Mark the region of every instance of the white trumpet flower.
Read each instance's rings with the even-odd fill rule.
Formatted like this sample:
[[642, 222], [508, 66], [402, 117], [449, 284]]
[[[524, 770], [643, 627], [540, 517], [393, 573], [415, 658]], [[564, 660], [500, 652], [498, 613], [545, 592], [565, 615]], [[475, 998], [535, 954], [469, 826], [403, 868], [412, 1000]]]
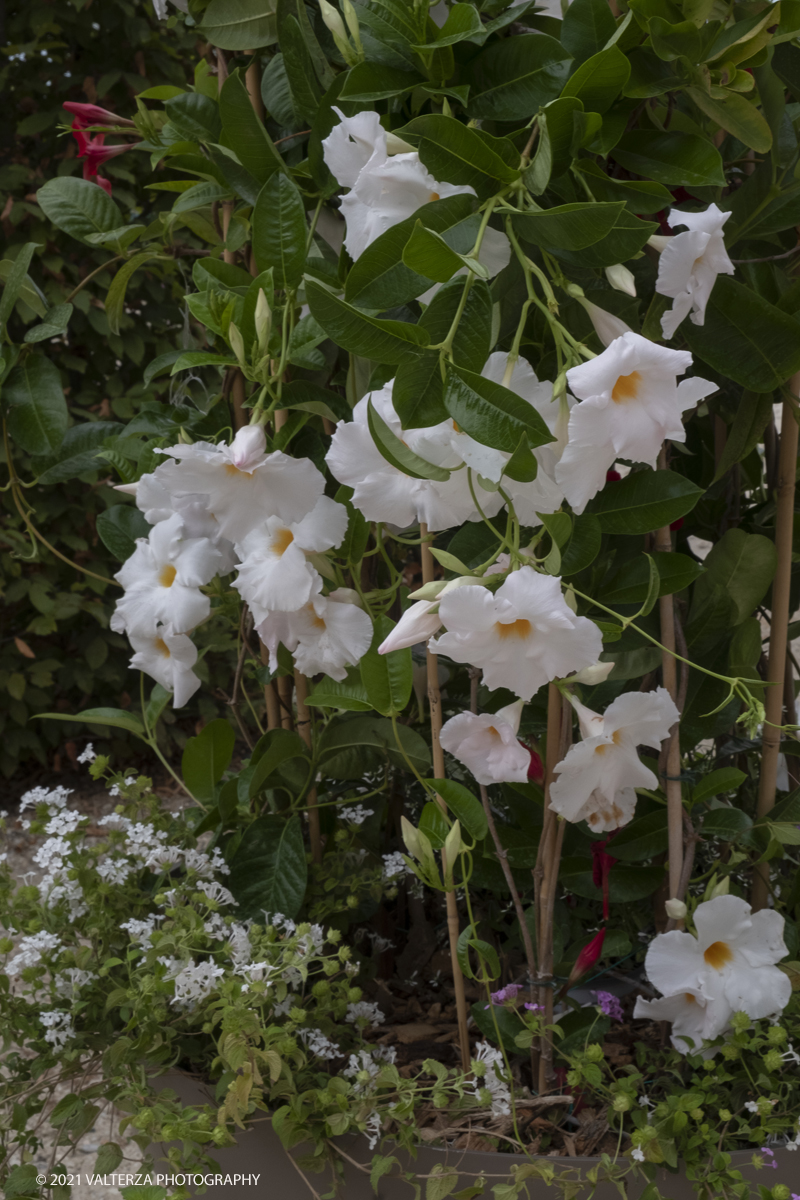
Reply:
[[311, 511], [301, 521], [286, 524], [277, 517], [269, 517], [265, 524], [247, 534], [235, 548], [241, 559], [237, 577], [233, 584], [250, 608], [256, 624], [276, 610], [295, 611], [308, 603], [313, 592], [318, 590], [318, 576], [306, 559], [306, 553], [322, 552], [340, 544], [346, 532], [348, 520], [347, 508], [323, 495]]
[[655, 466], [662, 443], [667, 438], [684, 443], [686, 436], [681, 415], [702, 399], [717, 390], [717, 385], [698, 376], [677, 382], [677, 376], [692, 367], [692, 354], [663, 347], [629, 331], [614, 339], [601, 355], [566, 372], [570, 389], [582, 401], [571, 410], [567, 444], [554, 473], [574, 511], [580, 514], [589, 500], [605, 486], [607, 471], [619, 457]]
[[732, 213], [722, 211], [713, 203], [703, 212], [691, 213], [671, 208], [669, 220], [672, 227], [685, 226], [689, 232], [678, 234], [667, 241], [661, 254], [655, 291], [673, 299], [673, 306], [660, 318], [664, 338], [672, 338], [687, 314], [693, 323], [700, 326], [704, 325], [706, 308], [718, 274], [734, 274], [736, 268], [728, 256], [724, 241], [723, 228]]
[[583, 740], [570, 748], [566, 756], [555, 768], [557, 777], [550, 789], [550, 808], [570, 822], [586, 820], [594, 832], [610, 831], [628, 823], [634, 814], [637, 787], [658, 788], [658, 779], [639, 759], [636, 747], [641, 744], [658, 749], [679, 717], [679, 712], [666, 689], [660, 688], [648, 693], [628, 692], [618, 697], [601, 716], [572, 698], [572, 703], [578, 715]]
[[725, 1025], [720, 1027], [716, 1006], [710, 1004], [704, 995], [697, 990], [688, 989], [682, 992], [650, 1000], [637, 997], [633, 1015], [635, 1019], [644, 1019], [657, 1022], [668, 1021], [672, 1026], [670, 1039], [674, 1048], [683, 1054], [700, 1054], [704, 1057], [712, 1057], [713, 1051], [702, 1051], [703, 1039], [712, 1040], [725, 1030]]
[[480, 785], [504, 782], [527, 782], [531, 754], [517, 739], [523, 704], [521, 700], [492, 713], [476, 714], [464, 711], [449, 719], [442, 727], [440, 737], [442, 747], [466, 766]]
[[345, 679], [348, 665], [356, 665], [369, 648], [372, 638], [372, 623], [368, 615], [352, 601], [350, 589], [338, 589], [325, 597], [316, 593], [306, 605], [294, 612], [275, 612], [268, 615], [256, 628], [269, 653], [271, 671], [278, 667], [277, 650], [280, 642], [293, 654], [297, 669], [308, 676], [323, 672], [338, 681]]
[[173, 692], [173, 707], [178, 708], [186, 704], [200, 687], [201, 682], [192, 669], [197, 661], [197, 649], [189, 637], [174, 631], [170, 625], [159, 625], [153, 634], [134, 630], [129, 633], [129, 639], [135, 652], [130, 662], [131, 668], [141, 671], [153, 678], [167, 690]]
[[495, 593], [480, 587], [461, 588], [441, 597], [439, 614], [448, 631], [430, 644], [434, 652], [447, 655], [456, 662], [470, 663], [483, 669], [485, 682], [490, 689], [506, 687], [527, 702], [541, 686], [558, 676], [565, 676], [596, 661], [601, 650], [601, 633], [593, 622], [572, 612], [562, 597], [560, 579], [540, 574], [527, 565], [512, 573]]

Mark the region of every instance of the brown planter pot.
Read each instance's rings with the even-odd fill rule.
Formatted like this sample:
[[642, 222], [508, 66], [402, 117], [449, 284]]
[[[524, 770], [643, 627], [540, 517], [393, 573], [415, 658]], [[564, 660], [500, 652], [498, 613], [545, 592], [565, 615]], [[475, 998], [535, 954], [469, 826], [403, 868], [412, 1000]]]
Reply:
[[[210, 1146], [207, 1153], [220, 1164], [221, 1179], [207, 1178], [206, 1200], [253, 1200], [264, 1187], [275, 1200], [311, 1200], [330, 1189], [333, 1181], [329, 1170], [320, 1175], [304, 1173], [285, 1149], [266, 1118], [238, 1136], [236, 1147], [216, 1149]], [[503, 1182], [511, 1168], [532, 1161], [524, 1155], [481, 1151], [443, 1150], [420, 1145], [415, 1160], [403, 1150], [396, 1152], [403, 1168], [425, 1177], [439, 1164], [459, 1172], [457, 1190], [470, 1186], [483, 1174], [486, 1178], [486, 1197], [491, 1197], [493, 1184]], [[368, 1178], [372, 1155], [365, 1137], [335, 1139], [343, 1154], [344, 1178], [341, 1194], [344, 1200], [377, 1200]], [[800, 1184], [800, 1152], [776, 1151], [777, 1169], [755, 1169], [752, 1164], [752, 1151], [734, 1151], [732, 1162], [751, 1186], [751, 1196], [758, 1197], [757, 1184], [772, 1187], [780, 1182], [796, 1189]], [[213, 1093], [192, 1077], [172, 1071], [154, 1081], [156, 1088], [172, 1088], [186, 1105], [209, 1103], [216, 1108]], [[697, 1200], [692, 1184], [682, 1176], [660, 1169], [656, 1181], [665, 1200]], [[580, 1178], [601, 1160], [589, 1157], [560, 1157], [543, 1159], [569, 1178]], [[378, 1200], [412, 1200], [413, 1191], [403, 1179], [383, 1177], [378, 1183]], [[539, 1180], [528, 1180], [522, 1195], [529, 1200], [557, 1200], [561, 1193], [554, 1184], [551, 1188]], [[600, 1183], [593, 1193], [589, 1184], [574, 1197], [578, 1200], [619, 1200], [621, 1194], [612, 1183]], [[155, 1174], [173, 1174], [164, 1158], [165, 1146], [151, 1145], [149, 1152], [155, 1160], [153, 1183], [157, 1183]], [[627, 1200], [638, 1200], [647, 1185], [646, 1181], [627, 1181]], [[200, 1193], [187, 1179], [193, 1195]]]

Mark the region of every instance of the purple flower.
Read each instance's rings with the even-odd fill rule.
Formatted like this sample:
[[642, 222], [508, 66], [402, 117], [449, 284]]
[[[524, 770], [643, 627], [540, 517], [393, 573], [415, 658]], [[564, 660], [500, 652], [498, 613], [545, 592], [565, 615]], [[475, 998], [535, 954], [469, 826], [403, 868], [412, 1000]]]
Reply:
[[621, 1004], [619, 998], [611, 993], [604, 991], [597, 991], [596, 994], [597, 1003], [604, 1014], [618, 1021], [623, 1021], [624, 1016]]
[[545, 1010], [544, 1006], [533, 1003], [525, 1002], [524, 1007], [526, 1010], [536, 1012], [544, 1012]]
[[503, 1004], [508, 1001], [513, 1001], [522, 989], [522, 985], [511, 983], [496, 992], [490, 994], [491, 1005], [497, 1006]]

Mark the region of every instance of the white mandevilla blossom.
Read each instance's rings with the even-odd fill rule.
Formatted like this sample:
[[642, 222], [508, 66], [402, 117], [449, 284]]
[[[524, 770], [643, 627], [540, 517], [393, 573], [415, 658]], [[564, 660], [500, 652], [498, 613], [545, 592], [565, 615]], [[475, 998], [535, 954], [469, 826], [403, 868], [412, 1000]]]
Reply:
[[706, 308], [718, 274], [734, 274], [735, 268], [728, 255], [724, 243], [723, 228], [732, 213], [721, 211], [713, 202], [705, 211], [694, 213], [671, 209], [669, 220], [673, 227], [684, 226], [689, 230], [668, 239], [661, 255], [655, 291], [673, 299], [673, 306], [660, 318], [664, 338], [672, 338], [685, 317], [690, 314], [693, 323], [700, 326], [704, 325]]
[[143, 475], [139, 480], [131, 484], [114, 485], [116, 490], [133, 496], [138, 507], [151, 526], [170, 519], [176, 512], [183, 518], [184, 538], [208, 538], [221, 553], [218, 574], [229, 574], [236, 562], [232, 543], [221, 535], [219, 523], [208, 508], [209, 496], [201, 494], [171, 494], [164, 481], [164, 475], [169, 476], [172, 463], [166, 463], [157, 467], [155, 472]]
[[308, 676], [323, 672], [339, 682], [346, 677], [347, 666], [356, 664], [369, 648], [372, 638], [372, 623], [368, 615], [352, 601], [350, 589], [337, 589], [326, 596], [317, 593], [300, 609], [294, 612], [275, 612], [266, 617], [257, 627], [260, 638], [269, 651], [271, 671], [278, 667], [277, 648], [281, 642], [293, 655], [297, 669]]
[[570, 748], [566, 756], [555, 768], [557, 777], [550, 790], [550, 808], [570, 822], [586, 820], [594, 832], [610, 831], [628, 823], [633, 815], [636, 803], [636, 787], [658, 788], [658, 779], [639, 759], [636, 747], [641, 744], [659, 749], [674, 723], [679, 720], [679, 712], [666, 689], [660, 688], [648, 693], [628, 692], [616, 698], [601, 716], [572, 698], [572, 703], [578, 715], [583, 740]]
[[[791, 979], [775, 965], [789, 954], [783, 939], [784, 917], [773, 910], [764, 909], [754, 913], [746, 901], [729, 893], [700, 904], [693, 915], [697, 934], [675, 930], [657, 936], [648, 949], [645, 964], [648, 979], [666, 996], [654, 1002], [638, 1001], [633, 1015], [678, 1021], [673, 1028], [673, 1043], [684, 1052], [679, 1035], [691, 1035], [699, 1052], [701, 1037], [714, 1038], [727, 1029], [734, 1012], [744, 1012], [753, 1020], [777, 1016], [791, 999]], [[694, 1014], [694, 1007], [704, 1008], [703, 1018]], [[671, 1000], [676, 1016], [668, 1015]]]
[[187, 635], [175, 632], [171, 625], [159, 625], [153, 633], [132, 629], [129, 633], [129, 640], [135, 652], [130, 661], [130, 666], [145, 673], [173, 694], [174, 707], [179, 708], [186, 704], [200, 687], [202, 683], [192, 669], [197, 661], [197, 648]]
[[171, 496], [207, 496], [207, 508], [218, 524], [220, 535], [234, 542], [241, 541], [246, 534], [263, 522], [265, 515], [275, 515], [284, 521], [299, 521], [312, 509], [324, 490], [324, 477], [309, 459], [294, 459], [279, 451], [266, 454], [266, 441], [263, 427], [251, 425], [239, 430], [230, 445], [214, 445], [209, 443], [179, 444], [160, 451], [178, 461], [164, 463], [157, 470], [158, 481]]
[[[481, 519], [471, 495], [468, 477], [461, 456], [448, 444], [453, 422], [448, 420], [430, 428], [403, 430], [392, 403], [392, 382], [361, 399], [354, 409], [352, 422], [341, 422], [337, 425], [325, 460], [335, 478], [354, 489], [352, 502], [368, 520], [389, 523], [400, 529], [424, 521], [432, 532]], [[453, 470], [450, 478], [444, 482], [410, 477], [388, 463], [374, 443], [368, 425], [368, 404], [370, 397], [376, 410], [395, 435], [407, 444], [411, 450], [438, 466]], [[477, 489], [481, 497], [481, 507], [487, 516], [495, 516], [504, 503], [499, 493]]]
[[575, 615], [563, 599], [560, 578], [539, 574], [533, 568], [526, 566], [512, 573], [495, 593], [480, 587], [461, 588], [443, 596], [440, 602], [440, 616], [448, 631], [431, 644], [433, 652], [446, 654], [456, 662], [470, 663], [483, 669], [485, 684], [492, 689], [506, 687], [527, 702], [541, 686], [558, 676], [565, 676], [597, 661], [602, 648], [600, 631], [592, 621]]
[[631, 331], [613, 340], [601, 355], [567, 371], [568, 386], [582, 402], [573, 408], [569, 420], [568, 442], [554, 473], [574, 511], [581, 514], [587, 502], [606, 485], [606, 473], [618, 457], [655, 466], [664, 439], [684, 442], [686, 437], [681, 414], [718, 389], [716, 384], [697, 376], [677, 382], [677, 376], [692, 367], [692, 354], [660, 346]]
[[468, 767], [479, 784], [484, 785], [503, 782], [526, 782], [530, 761], [530, 752], [516, 739], [523, 706], [522, 700], [492, 713], [478, 714], [463, 712], [449, 719], [442, 727], [440, 739], [443, 748]]
[[394, 628], [378, 648], [378, 653], [385, 654], [392, 651], [409, 647], [425, 641], [441, 627], [442, 621], [437, 609], [441, 596], [460, 587], [477, 585], [481, 585], [481, 580], [475, 577], [463, 576], [435, 586], [439, 589], [434, 598], [428, 601], [424, 600], [415, 601], [407, 608]]
[[277, 517], [269, 517], [265, 524], [251, 531], [235, 546], [241, 560], [236, 580], [233, 584], [249, 607], [257, 624], [275, 610], [295, 611], [309, 602], [313, 593], [318, 590], [317, 574], [307, 561], [306, 554], [323, 551], [339, 545], [343, 539], [347, 528], [348, 516], [346, 507], [322, 495], [310, 513], [296, 523], [284, 523]]
[[[435, 180], [419, 159], [419, 153], [385, 132], [377, 112], [364, 112], [348, 118], [335, 105], [333, 109], [341, 121], [322, 142], [325, 162], [340, 184], [350, 189], [341, 202], [341, 209], [346, 221], [345, 249], [354, 261], [384, 232], [409, 217], [425, 204], [461, 194], [475, 195], [473, 187], [453, 185]], [[510, 245], [504, 234], [487, 227], [478, 256], [490, 275], [498, 274], [510, 261]], [[390, 154], [395, 145], [408, 152]]]
[[577, 297], [578, 301], [582, 306], [589, 317], [596, 332], [603, 344], [607, 347], [617, 338], [628, 332], [633, 332], [623, 320], [589, 301], [583, 297]]
[[118, 632], [150, 634], [159, 622], [168, 625], [177, 632], [186, 633], [205, 619], [210, 613], [210, 600], [198, 590], [215, 576], [221, 555], [207, 538], [185, 538], [182, 518], [177, 514], [153, 527], [147, 539], [137, 539], [135, 551], [115, 576], [126, 592], [118, 602], [111, 620], [111, 628]]

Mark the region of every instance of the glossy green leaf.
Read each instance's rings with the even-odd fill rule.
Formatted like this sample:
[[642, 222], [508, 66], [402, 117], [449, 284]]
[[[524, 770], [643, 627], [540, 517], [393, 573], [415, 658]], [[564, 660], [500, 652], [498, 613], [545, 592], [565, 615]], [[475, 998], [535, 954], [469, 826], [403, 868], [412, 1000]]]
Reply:
[[488, 823], [482, 804], [472, 792], [457, 781], [446, 779], [428, 779], [427, 782], [445, 802], [455, 818], [459, 820], [463, 828], [477, 842], [482, 841], [488, 831]]
[[439, 352], [421, 350], [408, 353], [398, 367], [392, 391], [392, 403], [404, 429], [428, 427], [447, 419], [448, 414], [444, 404], [444, 383]]
[[621, 93], [630, 75], [630, 64], [627, 58], [615, 44], [595, 54], [580, 65], [565, 84], [560, 95], [577, 97], [582, 101], [585, 111], [605, 113]]
[[651, 858], [667, 849], [667, 817], [666, 808], [636, 818], [617, 833], [608, 849], [615, 859], [628, 862], [635, 862]]
[[219, 106], [222, 123], [222, 136], [226, 146], [235, 152], [240, 163], [259, 184], [264, 185], [275, 171], [283, 169], [283, 162], [263, 124], [253, 109], [240, 68], [226, 79], [220, 93]]
[[303, 202], [296, 184], [285, 173], [276, 171], [271, 176], [260, 193], [252, 218], [252, 245], [257, 266], [260, 273], [272, 268], [276, 286], [296, 290], [302, 278], [306, 252], [307, 227]]
[[728, 428], [728, 433], [716, 473], [714, 481], [719, 480], [736, 463], [746, 458], [762, 439], [765, 429], [773, 415], [773, 397], [771, 393], [753, 393], [744, 389], [732, 425]]
[[[662, 883], [664, 876], [664, 867], [636, 867], [624, 865], [618, 865], [611, 868], [609, 875], [609, 893], [612, 904], [622, 904], [635, 902], [651, 895]], [[588, 899], [597, 900], [601, 893], [593, 881], [592, 867], [585, 859], [568, 857], [562, 860], [562, 865], [559, 877], [562, 885], [566, 891]]]
[[[492, 323], [493, 305], [491, 289], [484, 280], [476, 280], [471, 287], [459, 321], [453, 344], [453, 359], [458, 365], [475, 372], [480, 372], [488, 357], [492, 343]], [[431, 344], [436, 345], [445, 340], [461, 303], [465, 281], [458, 277], [440, 287], [420, 319], [419, 326], [428, 333]]]
[[32, 352], [19, 360], [4, 383], [0, 399], [11, 439], [19, 448], [33, 455], [53, 454], [58, 451], [68, 425], [68, 412], [59, 372], [53, 362], [42, 354]]
[[561, 576], [568, 576], [576, 574], [583, 570], [593, 562], [600, 550], [602, 539], [602, 529], [598, 518], [591, 513], [586, 512], [574, 518], [572, 534], [566, 548], [562, 548]]
[[734, 841], [751, 830], [753, 821], [742, 809], [723, 807], [714, 809], [704, 815], [701, 831], [704, 837], [715, 837], [725, 841]]
[[450, 183], [473, 186], [480, 195], [496, 192], [498, 183], [512, 183], [519, 175], [518, 169], [509, 165], [508, 159], [518, 157], [513, 144], [503, 139], [484, 136], [451, 117], [435, 114], [416, 118], [397, 131], [398, 136], [416, 146], [424, 164], [436, 178]]
[[416, 479], [433, 479], [444, 483], [449, 478], [450, 471], [428, 462], [416, 454], [398, 437], [394, 433], [378, 412], [370, 398], [368, 402], [368, 423], [371, 435], [377, 448], [388, 463], [404, 474]]
[[283, 52], [284, 66], [291, 91], [294, 107], [305, 121], [312, 122], [318, 110], [325, 90], [320, 82], [308, 44], [299, 20], [292, 12], [282, 18], [280, 30], [281, 47]]
[[481, 277], [488, 278], [488, 270], [474, 258], [468, 258], [451, 249], [442, 236], [426, 228], [421, 221], [417, 221], [403, 252], [403, 263], [420, 275], [424, 269], [431, 278], [438, 282], [447, 282], [454, 274], [465, 266]]
[[427, 801], [423, 807], [419, 820], [418, 827], [419, 831], [427, 837], [433, 850], [438, 851], [442, 849], [445, 843], [450, 827], [440, 806], [434, 801]]
[[645, 180], [619, 180], [611, 178], [593, 159], [583, 158], [575, 162], [575, 169], [581, 171], [597, 200], [609, 202], [623, 200], [630, 211], [636, 214], [657, 213], [672, 204], [672, 195], [663, 185]]
[[25, 344], [35, 344], [59, 336], [66, 331], [74, 310], [72, 304], [63, 303], [55, 305], [47, 311], [42, 323], [27, 330], [23, 339]]
[[38, 244], [34, 242], [28, 242], [21, 247], [8, 272], [4, 277], [4, 285], [2, 295], [0, 299], [0, 335], [4, 332], [6, 324], [16, 301], [20, 295], [27, 276], [28, 269]]
[[117, 335], [120, 331], [120, 324], [124, 312], [125, 300], [128, 284], [134, 273], [147, 263], [158, 256], [156, 252], [148, 250], [137, 253], [121, 265], [113, 279], [106, 297], [105, 310], [111, 332]]
[[552, 248], [555, 255], [576, 269], [600, 268], [627, 261], [638, 253], [653, 234], [657, 232], [659, 227], [657, 223], [639, 219], [624, 206], [619, 213], [615, 224], [608, 234], [595, 243], [579, 251], [569, 251], [556, 248]]
[[[21, 300], [37, 314], [40, 318], [44, 318], [47, 311], [47, 302], [42, 292], [29, 275], [25, 274], [20, 282], [16, 299]], [[7, 259], [0, 260], [0, 282], [4, 283], [4, 296], [8, 286], [8, 281], [13, 277], [19, 257], [15, 260]]]
[[47, 219], [70, 236], [87, 243], [89, 235], [119, 229], [124, 223], [120, 210], [102, 188], [87, 180], [65, 176], [52, 179], [39, 188], [36, 194], [38, 204]]
[[274, 0], [212, 0], [203, 15], [203, 23], [199, 30], [213, 45], [228, 50], [245, 51], [271, 45], [277, 40], [277, 29]]
[[739, 93], [728, 91], [723, 99], [716, 99], [707, 94], [704, 89], [697, 87], [687, 88], [687, 93], [697, 106], [717, 124], [744, 144], [759, 153], [767, 153], [772, 147], [772, 134], [766, 120], [755, 104]]
[[50, 485], [70, 480], [86, 471], [99, 469], [102, 463], [97, 460], [96, 456], [106, 440], [125, 431], [125, 427], [122, 423], [100, 421], [98, 422], [84, 422], [74, 425], [67, 430], [59, 447], [57, 460], [39, 475], [38, 480], [41, 485]]
[[693, 509], [704, 491], [685, 477], [668, 470], [634, 472], [600, 492], [591, 503], [591, 510], [598, 519], [604, 532], [614, 534], [640, 535], [670, 524]]
[[704, 561], [707, 575], [696, 586], [695, 592], [698, 603], [707, 589], [716, 584], [722, 587], [735, 606], [734, 624], [738, 624], [751, 615], [770, 587], [777, 565], [777, 552], [773, 541], [759, 534], [749, 534], [740, 528], [730, 528], [714, 545]]
[[539, 133], [534, 159], [524, 173], [524, 182], [533, 195], [541, 195], [545, 190], [551, 178], [557, 178], [567, 170], [572, 160], [572, 144], [574, 127], [573, 114], [577, 111], [582, 111], [582, 103], [577, 97], [564, 97], [553, 101], [544, 108], [538, 118]]
[[708, 141], [694, 134], [645, 130], [634, 130], [624, 134], [611, 153], [611, 157], [626, 169], [646, 179], [672, 187], [715, 187], [726, 185], [721, 156], [717, 149]]
[[715, 796], [736, 791], [746, 779], [747, 775], [741, 770], [731, 767], [725, 767], [713, 771], [702, 778], [692, 791], [692, 804], [703, 802]]
[[356, 671], [352, 680], [348, 678], [342, 681], [337, 681], [325, 676], [315, 685], [306, 702], [310, 707], [331, 708], [348, 711], [368, 712], [373, 709], [366, 690], [360, 679], [360, 675]]
[[385, 65], [365, 61], [354, 66], [347, 74], [340, 95], [343, 100], [355, 100], [362, 102], [381, 100], [400, 96], [425, 83], [424, 77], [416, 73], [394, 69]]
[[290, 918], [297, 918], [305, 896], [307, 881], [307, 865], [300, 817], [295, 814], [288, 817], [273, 815], [259, 817], [250, 825], [230, 863], [230, 873], [225, 883], [238, 902], [237, 914], [243, 919], [264, 920], [264, 913], [281, 914]]
[[198, 735], [188, 740], [182, 755], [181, 771], [183, 779], [191, 795], [200, 802], [209, 802], [214, 798], [215, 786], [220, 780], [231, 760], [235, 743], [235, 736], [232, 726], [225, 719], [217, 719], [208, 723]]
[[[638, 556], [619, 571], [601, 593], [604, 603], [611, 605], [640, 603], [646, 600], [649, 582], [648, 565], [645, 556]], [[680, 553], [655, 553], [651, 556], [659, 576], [658, 596], [669, 595], [687, 588], [703, 573], [704, 567], [694, 559]]]
[[467, 76], [471, 86], [469, 109], [470, 117], [500, 121], [524, 122], [560, 94], [567, 78], [570, 54], [556, 39], [542, 34], [530, 33], [493, 42], [470, 63]]
[[616, 33], [616, 23], [606, 0], [572, 0], [564, 15], [561, 30], [561, 43], [566, 51], [571, 54], [578, 64], [601, 51]]
[[147, 536], [151, 527], [140, 510], [131, 504], [116, 504], [97, 515], [96, 522], [97, 531], [104, 545], [121, 562], [126, 561], [136, 550], [136, 539]]
[[531, 446], [539, 446], [555, 440], [546, 424], [535, 408], [509, 389], [461, 367], [454, 367], [448, 375], [444, 398], [445, 407], [460, 429], [483, 444], [513, 454], [523, 434], [527, 436]]
[[707, 306], [704, 325], [698, 327], [687, 320], [681, 325], [681, 332], [693, 353], [725, 377], [756, 393], [773, 392], [800, 369], [800, 323], [734, 278], [720, 275], [717, 279]]
[[255, 767], [248, 784], [248, 798], [251, 799], [259, 794], [267, 781], [283, 763], [296, 758], [307, 758], [308, 750], [301, 737], [295, 732], [283, 729], [273, 729], [261, 738], [251, 758], [251, 764]]
[[486, 39], [486, 33], [477, 8], [472, 4], [456, 2], [450, 8], [445, 22], [435, 39], [416, 47], [417, 51], [426, 52], [466, 40], [481, 43]]
[[552, 247], [575, 251], [582, 250], [606, 238], [617, 223], [624, 209], [624, 202], [612, 203], [589, 203], [577, 202], [537, 211], [529, 211], [512, 219], [515, 230], [524, 238], [539, 246]]
[[[364, 715], [329, 725], [319, 739], [318, 749], [323, 773], [333, 778], [362, 779], [369, 752], [376, 751], [375, 761], [379, 763], [388, 760], [397, 769], [408, 771], [408, 766], [402, 753], [398, 750], [391, 721], [386, 718], [377, 718]], [[417, 731], [408, 726], [397, 724], [397, 735], [406, 754], [420, 774], [427, 775], [430, 768], [430, 749]]]
[[360, 661], [361, 679], [372, 707], [384, 716], [399, 715], [406, 706], [410, 698], [413, 682], [413, 665], [410, 647], [379, 654], [378, 647], [389, 635], [395, 624], [387, 615], [375, 618], [372, 644]]
[[181, 94], [166, 101], [165, 108], [169, 121], [183, 137], [190, 141], [201, 142], [218, 142], [221, 129], [219, 105], [209, 97], [199, 92]]
[[306, 280], [306, 297], [312, 313], [331, 338], [345, 349], [366, 358], [389, 364], [399, 363], [410, 348], [428, 345], [428, 335], [423, 327], [404, 322], [377, 319], [360, 312], [316, 281]]
[[85, 709], [75, 714], [46, 712], [33, 714], [36, 719], [56, 720], [94, 725], [106, 727], [118, 728], [141, 738], [145, 738], [145, 730], [140, 720], [132, 714], [124, 710], [106, 707], [98, 707], [90, 709]]

